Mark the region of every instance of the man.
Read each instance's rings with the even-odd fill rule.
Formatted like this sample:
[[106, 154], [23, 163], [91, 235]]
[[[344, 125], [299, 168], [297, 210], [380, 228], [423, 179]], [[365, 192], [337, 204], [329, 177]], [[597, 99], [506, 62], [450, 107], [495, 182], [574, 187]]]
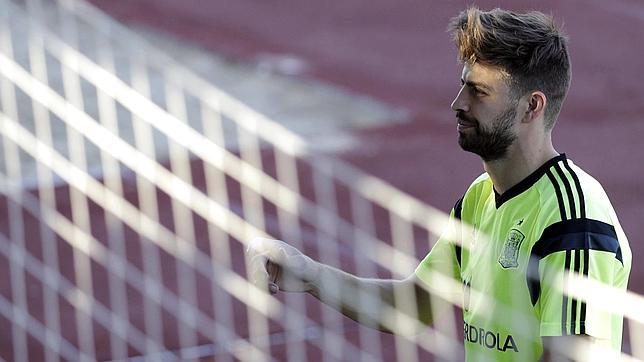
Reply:
[[[426, 323], [432, 323], [430, 291], [447, 294], [435, 277], [439, 274], [453, 278], [463, 285], [463, 312], [466, 356], [468, 361], [527, 361], [551, 357], [546, 353], [558, 342], [567, 343], [572, 336], [583, 336], [583, 340], [618, 351], [621, 347], [622, 317], [611, 314], [566, 294], [565, 290], [573, 273], [622, 289], [626, 288], [632, 260], [628, 243], [610, 203], [600, 184], [552, 146], [551, 134], [569, 87], [571, 71], [566, 39], [551, 18], [537, 12], [518, 14], [498, 9], [486, 12], [471, 8], [454, 18], [450, 25], [463, 66], [460, 91], [451, 105], [456, 114], [459, 146], [480, 156], [486, 172], [474, 181], [452, 210], [450, 217], [474, 228], [474, 237], [462, 230], [460, 241], [441, 238], [411, 276], [404, 280], [385, 280], [360, 278], [314, 261], [283, 242], [259, 239], [249, 253], [259, 281], [267, 284], [273, 293], [278, 290], [308, 292], [336, 307], [349, 317], [385, 330], [390, 329], [378, 318], [391, 306]], [[379, 303], [360, 303], [360, 295], [378, 295]], [[406, 302], [397, 296], [403, 290], [413, 291]]]

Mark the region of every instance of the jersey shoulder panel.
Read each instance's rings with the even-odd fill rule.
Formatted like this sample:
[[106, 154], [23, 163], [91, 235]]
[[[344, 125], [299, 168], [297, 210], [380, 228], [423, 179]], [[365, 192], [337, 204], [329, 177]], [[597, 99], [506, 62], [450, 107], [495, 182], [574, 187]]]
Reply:
[[618, 348], [621, 340], [621, 316], [594, 309], [592, 305], [568, 295], [565, 291], [565, 282], [563, 292], [552, 283], [573, 272], [611, 286], [625, 289], [631, 265], [631, 252], [614, 210], [606, 193], [599, 182], [568, 159], [564, 159], [551, 167], [538, 185], [541, 211], [539, 221], [540, 234], [532, 248], [527, 278], [532, 303], [536, 305], [540, 315], [542, 336], [552, 336], [570, 334], [587, 334], [601, 339], [605, 339]]
[[462, 219], [464, 222], [471, 223], [473, 222], [473, 213], [480, 201], [488, 197], [491, 192], [493, 192], [493, 187], [491, 179], [487, 173], [483, 173], [472, 182], [468, 188], [462, 199], [461, 210]]
[[541, 211], [540, 219], [544, 228], [553, 223], [562, 221], [578, 219], [590, 219], [600, 221], [612, 225], [617, 224], [617, 219], [614, 214], [614, 210], [606, 193], [600, 183], [594, 178], [571, 161], [564, 158], [550, 167], [542, 178], [535, 185], [540, 195], [539, 204]]
[[586, 217], [592, 219], [604, 222], [612, 225], [616, 222], [616, 218], [614, 216], [614, 209], [606, 192], [600, 182], [592, 176], [576, 165], [571, 161], [569, 161], [570, 167], [579, 180], [583, 194], [585, 207]]
[[564, 157], [554, 163], [546, 170], [544, 175], [535, 186], [539, 193], [539, 205], [541, 209], [540, 218], [542, 229], [553, 223], [573, 219], [585, 217], [585, 201], [583, 188], [580, 184], [576, 171], [572, 169], [571, 164], [568, 159]]
[[619, 242], [617, 246], [626, 254], [627, 259], [630, 259], [630, 250], [627, 239], [620, 225], [612, 205], [601, 184], [594, 178], [571, 161], [567, 159], [563, 160], [552, 166], [536, 186], [539, 192], [539, 204], [540, 210], [539, 219], [535, 225], [538, 230], [536, 234], [538, 242], [554, 237], [559, 238], [564, 235], [591, 233], [597, 233], [610, 236]]
[[622, 228], [614, 208], [605, 190], [599, 181], [571, 162], [571, 168], [577, 173], [582, 187], [585, 200], [586, 214], [588, 219], [598, 221], [609, 225], [613, 227], [620, 247], [623, 258], [623, 263], [627, 270], [630, 270], [632, 255], [628, 239]]

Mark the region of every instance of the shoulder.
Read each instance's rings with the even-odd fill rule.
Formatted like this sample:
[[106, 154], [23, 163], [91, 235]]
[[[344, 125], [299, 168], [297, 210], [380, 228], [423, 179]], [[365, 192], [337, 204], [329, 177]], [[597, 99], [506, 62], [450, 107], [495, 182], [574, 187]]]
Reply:
[[594, 219], [610, 224], [614, 224], [616, 220], [611, 202], [600, 182], [569, 159], [564, 159], [552, 168], [540, 186], [540, 204], [546, 216], [548, 210], [552, 211], [552, 217], [561, 221], [572, 219]]
[[617, 254], [617, 259], [622, 260], [622, 252], [630, 255], [627, 239], [620, 225], [613, 207], [601, 183], [567, 158], [557, 165], [559, 169], [552, 170], [548, 178], [540, 184], [540, 213], [538, 221], [541, 232], [534, 251], [538, 254], [554, 248], [558, 250], [581, 248], [587, 248], [612, 252]]
[[[588, 173], [578, 166], [571, 160], [565, 160], [562, 165], [562, 175], [558, 175], [564, 188], [561, 188], [562, 198], [570, 198], [569, 202], [574, 201], [568, 208], [569, 218], [579, 218], [596, 220], [613, 225], [617, 222], [614, 210], [609, 198], [600, 182]], [[576, 215], [571, 215], [574, 210]], [[571, 190], [568, 190], [568, 184]], [[572, 198], [569, 196], [572, 192]]]
[[[614, 208], [607, 193], [599, 181], [579, 167], [570, 161], [570, 166], [579, 179], [584, 200], [584, 205], [585, 219], [588, 224], [600, 225], [605, 225], [604, 230], [612, 230], [616, 239], [619, 240], [620, 247], [626, 258], [630, 259], [630, 248], [628, 244], [628, 239], [621, 226]], [[596, 226], [593, 230], [597, 230]]]
[[492, 181], [487, 173], [483, 173], [472, 182], [462, 197], [454, 204], [453, 212], [458, 219], [461, 219], [461, 214], [463, 209], [470, 209], [483, 197], [488, 195], [493, 190]]
[[468, 189], [468, 190], [473, 188], [480, 187], [481, 187], [488, 183], [491, 185], [491, 180], [489, 174], [486, 172], [484, 172], [475, 179], [471, 184]]
[[569, 161], [570, 167], [579, 180], [582, 195], [584, 199], [586, 217], [592, 219], [600, 220], [611, 224], [615, 222], [614, 217], [614, 210], [609, 198], [601, 183], [592, 176], [576, 165], [571, 161]]
[[482, 196], [486, 196], [493, 191], [493, 186], [492, 181], [490, 177], [487, 173], [483, 173], [472, 182], [463, 196], [463, 201], [468, 200], [467, 201], [480, 199]]

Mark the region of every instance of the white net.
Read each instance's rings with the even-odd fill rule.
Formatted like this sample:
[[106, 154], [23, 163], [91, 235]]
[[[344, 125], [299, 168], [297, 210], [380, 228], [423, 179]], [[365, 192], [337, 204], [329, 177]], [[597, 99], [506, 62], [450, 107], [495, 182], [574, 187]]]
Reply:
[[[284, 239], [315, 258], [360, 275], [402, 278], [410, 274], [444, 228], [448, 216], [347, 165], [310, 153], [301, 139], [191, 73], [88, 5], [80, 1], [0, 0], [0, 172], [0, 268], [7, 277], [0, 285], [0, 358], [17, 361], [98, 360], [126, 359], [248, 361], [273, 360], [458, 360], [463, 358], [458, 306], [432, 327], [392, 336], [359, 326], [307, 296], [296, 294], [270, 296], [247, 281], [244, 251], [249, 241], [259, 235]], [[641, 337], [640, 296], [629, 297], [630, 339]], [[416, 329], [415, 321], [392, 309], [390, 322], [402, 331]]]

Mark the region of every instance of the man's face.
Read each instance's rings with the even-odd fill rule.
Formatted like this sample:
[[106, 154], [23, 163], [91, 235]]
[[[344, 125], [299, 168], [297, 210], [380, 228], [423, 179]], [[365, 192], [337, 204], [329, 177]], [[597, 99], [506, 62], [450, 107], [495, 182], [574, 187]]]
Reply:
[[464, 65], [461, 81], [462, 86], [451, 106], [456, 113], [457, 120], [458, 142], [462, 149], [477, 154], [485, 161], [492, 161], [504, 158], [510, 148], [517, 138], [515, 128], [517, 112], [517, 101], [510, 96], [510, 89], [504, 77], [505, 73], [498, 68], [473, 63]]

